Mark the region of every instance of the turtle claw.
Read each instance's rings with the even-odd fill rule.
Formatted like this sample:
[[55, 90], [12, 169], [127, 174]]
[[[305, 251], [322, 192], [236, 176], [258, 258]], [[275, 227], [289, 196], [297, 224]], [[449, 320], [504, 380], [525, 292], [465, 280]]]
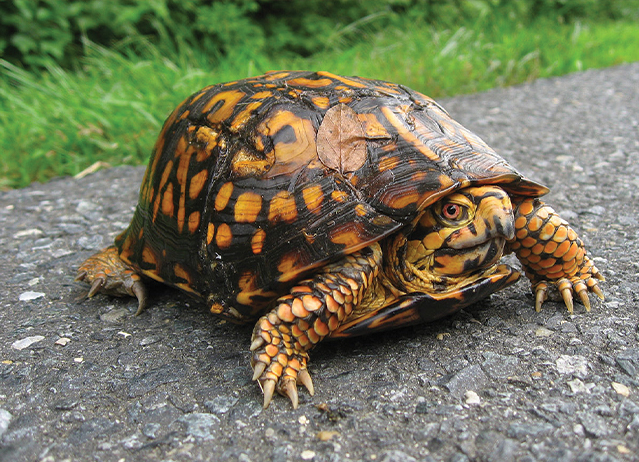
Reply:
[[[594, 293], [602, 300], [604, 300], [604, 295], [602, 291], [596, 283], [594, 286], [589, 289]], [[605, 279], [600, 279], [603, 280]]]
[[[252, 341], [250, 348], [250, 351], [254, 351], [264, 345], [265, 341], [262, 337], [259, 337]], [[252, 380], [256, 380], [255, 378]]]
[[561, 290], [561, 295], [569, 313], [572, 314], [574, 309], [572, 290], [571, 288], [565, 288]]
[[286, 380], [284, 387], [284, 394], [290, 398], [294, 410], [298, 408], [298, 397], [297, 386], [294, 380]]
[[88, 291], [87, 298], [91, 298], [99, 292], [102, 287], [106, 284], [106, 278], [102, 276], [97, 276], [93, 281], [90, 290]]
[[591, 306], [587, 291], [587, 289], [583, 289], [578, 292], [579, 297], [587, 312], [591, 312]]
[[311, 396], [315, 395], [314, 394], [314, 386], [310, 375], [307, 369], [303, 369], [299, 371], [297, 379], [299, 383], [303, 384], [306, 388]]
[[275, 389], [276, 381], [271, 379], [267, 379], [262, 382], [259, 382], [263, 392], [264, 396], [263, 407], [264, 409], [268, 408], [273, 396]]
[[543, 304], [547, 298], [547, 286], [545, 283], [541, 283], [536, 286], [535, 291], [535, 308], [536, 312], [540, 312]]
[[144, 284], [140, 281], [135, 281], [131, 287], [131, 291], [138, 301], [138, 308], [135, 314], [136, 316], [140, 315], [143, 311], [146, 305], [146, 292]]
[[254, 373], [252, 379], [253, 381], [257, 380], [261, 377], [265, 370], [267, 366], [266, 364], [262, 362], [258, 362], [254, 367]]

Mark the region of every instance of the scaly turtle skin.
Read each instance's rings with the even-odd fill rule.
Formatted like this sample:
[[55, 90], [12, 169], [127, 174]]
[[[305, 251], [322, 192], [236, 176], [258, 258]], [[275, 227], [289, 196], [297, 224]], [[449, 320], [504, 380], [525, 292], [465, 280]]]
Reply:
[[251, 345], [254, 376], [264, 391], [264, 403], [267, 407], [275, 390], [288, 396], [296, 408], [298, 382], [313, 392], [313, 384], [306, 368], [309, 350], [326, 337], [347, 337], [428, 321], [447, 315], [517, 281], [519, 272], [498, 262], [503, 254], [514, 251], [532, 283], [538, 311], [552, 285], [558, 289], [571, 313], [574, 293], [589, 310], [588, 292], [603, 296], [597, 284], [601, 277], [572, 228], [538, 198], [548, 189], [524, 177], [471, 132], [459, 125], [432, 99], [398, 84], [319, 72], [276, 72], [257, 77], [208, 87], [185, 100], [167, 120], [158, 139], [140, 191], [139, 202], [130, 225], [111, 246], [87, 260], [79, 269], [78, 278], [91, 284], [90, 297], [98, 292], [138, 297], [140, 311], [145, 303], [145, 278], [172, 285], [203, 301], [212, 313], [237, 322], [256, 322]]

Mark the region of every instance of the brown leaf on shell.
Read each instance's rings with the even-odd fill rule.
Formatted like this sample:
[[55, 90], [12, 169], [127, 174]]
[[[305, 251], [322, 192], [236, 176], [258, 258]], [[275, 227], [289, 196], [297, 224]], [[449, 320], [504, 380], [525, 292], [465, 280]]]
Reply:
[[365, 131], [355, 111], [347, 105], [340, 103], [327, 111], [317, 133], [317, 151], [320, 161], [327, 167], [342, 173], [348, 173], [356, 171], [364, 165], [367, 155]]

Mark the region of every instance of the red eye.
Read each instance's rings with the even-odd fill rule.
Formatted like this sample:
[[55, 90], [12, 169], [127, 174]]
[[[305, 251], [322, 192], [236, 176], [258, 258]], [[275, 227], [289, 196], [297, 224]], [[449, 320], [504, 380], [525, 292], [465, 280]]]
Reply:
[[446, 203], [442, 209], [442, 213], [443, 217], [449, 220], [454, 220], [460, 217], [462, 208], [458, 205], [453, 203]]

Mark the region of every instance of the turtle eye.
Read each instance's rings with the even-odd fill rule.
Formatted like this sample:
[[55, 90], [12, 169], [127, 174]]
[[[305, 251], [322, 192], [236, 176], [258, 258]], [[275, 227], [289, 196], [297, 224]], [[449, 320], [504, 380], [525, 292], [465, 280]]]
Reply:
[[450, 220], [457, 220], [461, 216], [462, 212], [462, 208], [460, 205], [453, 203], [445, 203], [442, 208], [442, 215], [445, 219]]

